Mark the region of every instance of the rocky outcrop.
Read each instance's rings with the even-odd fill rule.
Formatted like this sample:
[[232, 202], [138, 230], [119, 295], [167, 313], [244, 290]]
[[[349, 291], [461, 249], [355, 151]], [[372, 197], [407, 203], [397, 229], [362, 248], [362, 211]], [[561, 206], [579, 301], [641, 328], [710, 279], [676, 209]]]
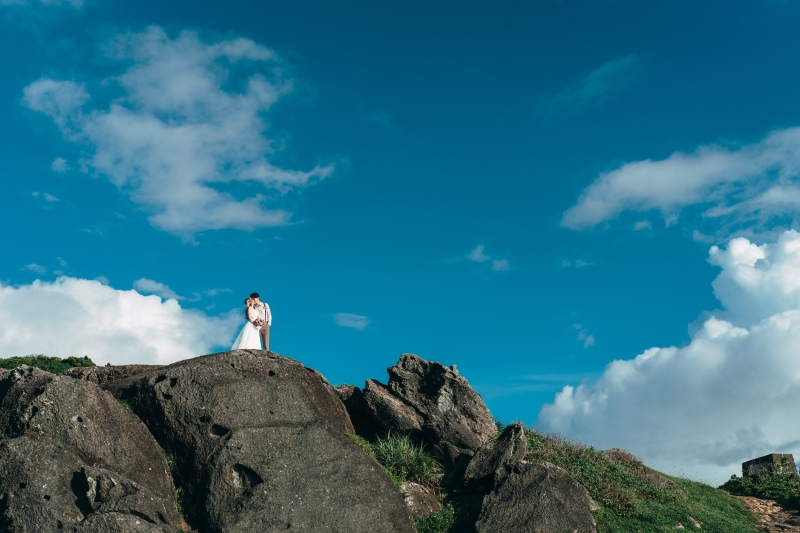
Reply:
[[136, 375], [145, 373], [161, 367], [161, 365], [121, 365], [117, 366], [109, 365], [110, 366], [92, 367], [78, 367], [69, 369], [62, 373], [61, 375], [92, 382], [102, 386], [108, 383], [125, 379]]
[[53, 375], [31, 367], [21, 366], [7, 374], [0, 384], [0, 529], [6, 531], [33, 532], [67, 530], [100, 532], [147, 531], [163, 531], [173, 533], [184, 524], [176, 509], [175, 491], [163, 453], [143, 423], [95, 384]]
[[174, 458], [176, 480], [185, 493], [184, 504], [190, 524], [204, 532], [299, 531], [412, 532], [416, 529], [401, 496], [381, 468], [346, 435], [354, 430], [342, 403], [319, 373], [287, 358], [257, 350], [238, 350], [184, 361], [131, 378], [107, 384], [107, 388], [128, 401], [166, 451]]
[[435, 362], [429, 362], [411, 354], [402, 354], [397, 365], [387, 369], [389, 376], [388, 384], [384, 385], [374, 380], [368, 380], [363, 391], [363, 405], [353, 402], [347, 407], [353, 418], [362, 422], [364, 412], [368, 413], [370, 423], [378, 427], [381, 432], [398, 431], [410, 434], [434, 448], [448, 462], [452, 462], [462, 455], [470, 455], [492, 436], [497, 430], [494, 420], [480, 396], [453, 367], [449, 368]]
[[464, 475], [464, 483], [468, 485], [487, 480], [493, 484], [496, 478], [505, 476], [505, 470], [517, 464], [524, 459], [528, 449], [526, 436], [521, 422], [507, 426], [498, 438], [489, 442], [478, 450], [467, 466]]
[[594, 504], [586, 489], [576, 481], [563, 469], [546, 462], [531, 462], [521, 461], [512, 467], [505, 476], [500, 476], [492, 490], [484, 497], [479, 517], [475, 526], [478, 533], [514, 532], [519, 533], [596, 533], [596, 526], [590, 511]]

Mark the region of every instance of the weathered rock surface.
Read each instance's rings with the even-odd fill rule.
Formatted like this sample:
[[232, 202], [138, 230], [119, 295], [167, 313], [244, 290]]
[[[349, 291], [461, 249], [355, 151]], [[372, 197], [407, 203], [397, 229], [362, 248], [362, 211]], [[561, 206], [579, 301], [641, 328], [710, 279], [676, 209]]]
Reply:
[[62, 373], [61, 375], [92, 382], [102, 386], [108, 383], [124, 379], [156, 369], [161, 367], [161, 365], [109, 365], [111, 366], [89, 367], [78, 367], [69, 369]]
[[461, 452], [476, 450], [495, 433], [497, 429], [493, 418], [479, 394], [470, 387], [466, 379], [459, 375], [454, 367], [449, 368], [435, 362], [428, 362], [412, 354], [403, 354], [396, 366], [387, 369], [390, 377], [388, 384], [384, 386], [373, 380], [368, 380], [363, 392], [364, 402], [373, 420], [384, 432], [397, 431], [410, 433], [436, 448], [442, 454], [457, 455]]
[[430, 490], [419, 484], [412, 482], [404, 482], [401, 486], [401, 490], [405, 495], [404, 499], [407, 506], [416, 514], [424, 518], [428, 517], [430, 514], [438, 512], [443, 508], [442, 504]]
[[596, 533], [596, 526], [590, 511], [594, 504], [586, 489], [571, 477], [566, 471], [547, 462], [530, 462], [522, 461], [498, 481], [494, 489], [484, 497], [480, 515], [476, 524], [477, 533], [513, 532], [518, 533]]
[[175, 531], [184, 524], [176, 510], [175, 491], [163, 453], [142, 422], [96, 385], [50, 374], [34, 368], [21, 366], [7, 374], [0, 384], [0, 527], [1, 531], [34, 532], [65, 530], [101, 532], [150, 531]]
[[523, 460], [528, 449], [527, 441], [522, 423], [515, 423], [506, 427], [498, 438], [487, 443], [477, 451], [469, 463], [464, 474], [464, 483], [468, 484], [489, 479], [493, 483], [496, 475], [505, 475], [505, 468], [516, 464]]
[[176, 481], [184, 490], [184, 508], [192, 525], [204, 532], [266, 532], [291, 530], [307, 532], [326, 531], [370, 532], [414, 532], [414, 524], [400, 494], [379, 466], [345, 434], [354, 432], [344, 406], [321, 375], [291, 359], [258, 350], [239, 350], [183, 361], [134, 377], [108, 383], [107, 387], [130, 402], [135, 412], [146, 422], [160, 444], [175, 460]]

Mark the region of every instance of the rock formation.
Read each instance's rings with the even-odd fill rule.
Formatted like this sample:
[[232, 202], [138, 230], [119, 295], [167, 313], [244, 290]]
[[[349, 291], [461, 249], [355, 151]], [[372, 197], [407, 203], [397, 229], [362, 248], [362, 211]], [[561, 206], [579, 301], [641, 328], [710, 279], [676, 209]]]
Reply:
[[403, 354], [396, 366], [388, 368], [389, 378], [388, 384], [384, 385], [375, 380], [367, 380], [363, 392], [350, 389], [345, 402], [355, 425], [367, 428], [375, 428], [381, 433], [397, 431], [411, 434], [434, 449], [450, 463], [454, 462], [459, 456], [470, 455], [492, 436], [497, 430], [494, 420], [481, 397], [455, 369], [446, 367], [438, 363], [425, 361], [413, 354]]
[[129, 403], [174, 461], [176, 481], [184, 490], [184, 507], [191, 525], [204, 532], [298, 531], [411, 532], [416, 529], [399, 493], [380, 467], [346, 435], [354, 432], [344, 406], [320, 374], [290, 359], [257, 350], [240, 350], [187, 360], [106, 385]]
[[0, 530], [42, 532], [62, 529], [93, 532], [118, 531], [162, 531], [173, 533], [184, 524], [176, 509], [175, 491], [163, 453], [143, 423], [95, 384], [53, 375], [31, 367], [22, 366], [7, 374], [0, 384]]

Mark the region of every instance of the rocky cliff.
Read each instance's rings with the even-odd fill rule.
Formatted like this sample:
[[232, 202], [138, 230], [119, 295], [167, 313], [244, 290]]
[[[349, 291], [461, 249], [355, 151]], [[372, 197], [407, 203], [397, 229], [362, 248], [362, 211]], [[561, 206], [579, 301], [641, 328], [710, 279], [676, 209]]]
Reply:
[[[258, 350], [239, 350], [205, 356], [161, 367], [145, 366], [77, 368], [58, 376], [25, 366], [0, 374], [0, 530], [19, 532], [74, 531], [87, 532], [270, 532], [277, 531], [382, 533], [416, 531], [411, 508], [422, 514], [437, 509], [437, 498], [424, 488], [406, 483], [402, 494], [381, 466], [350, 437], [355, 433], [368, 439], [401, 432], [433, 452], [445, 467], [441, 489], [474, 501], [469, 518], [459, 529], [472, 532], [594, 532], [593, 503], [585, 488], [559, 468], [546, 462], [526, 461], [527, 441], [520, 425], [511, 425], [500, 434], [482, 399], [455, 370], [405, 353], [389, 372], [387, 385], [370, 379], [363, 389], [353, 386], [331, 387], [322, 375], [289, 358]], [[427, 511], [418, 506], [428, 492]]]

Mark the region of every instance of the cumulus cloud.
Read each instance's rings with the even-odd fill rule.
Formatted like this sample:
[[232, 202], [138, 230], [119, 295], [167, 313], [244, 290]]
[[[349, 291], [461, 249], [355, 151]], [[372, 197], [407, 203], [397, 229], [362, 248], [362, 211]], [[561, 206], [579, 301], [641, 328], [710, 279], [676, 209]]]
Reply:
[[53, 282], [36, 281], [29, 285], [13, 286], [0, 284], [0, 358], [37, 353], [62, 357], [87, 355], [98, 364], [166, 364], [185, 358], [211, 353], [221, 347], [227, 350], [241, 321], [240, 313], [236, 312], [212, 318], [198, 311], [183, 309], [175, 299], [163, 301], [158, 295], [145, 296], [133, 290], [117, 290], [95, 280], [61, 277]]
[[726, 248], [711, 247], [710, 261], [722, 269], [712, 285], [724, 309], [712, 312], [686, 346], [652, 347], [634, 358], [610, 363], [599, 380], [565, 388], [539, 412], [538, 427], [603, 448], [622, 447], [643, 458], [649, 465], [667, 471], [719, 484], [740, 469], [741, 462], [770, 452], [798, 453], [800, 441], [796, 431], [796, 405], [800, 405], [800, 360], [797, 356], [800, 332], [800, 233], [788, 230], [775, 241], [759, 246], [743, 238], [732, 239]]
[[307, 171], [286, 170], [269, 162], [278, 144], [266, 136], [268, 125], [265, 115], [280, 98], [292, 92], [292, 80], [283, 79], [274, 52], [248, 39], [235, 39], [206, 43], [196, 33], [184, 32], [172, 40], [162, 28], [152, 27], [142, 33], [122, 35], [107, 47], [111, 58], [128, 69], [99, 83], [98, 87], [116, 87], [121, 93], [107, 104], [93, 100], [84, 85], [71, 80], [41, 79], [24, 88], [23, 101], [28, 107], [51, 117], [68, 138], [89, 148], [90, 157], [81, 163], [108, 179], [150, 214], [150, 222], [157, 228], [187, 238], [200, 231], [227, 228], [244, 230], [288, 224], [292, 215], [281, 203], [287, 193], [307, 186], [331, 174], [333, 166], [318, 166]]
[[641, 62], [637, 55], [633, 54], [611, 60], [595, 69], [585, 77], [556, 94], [542, 98], [539, 103], [540, 113], [545, 116], [552, 116], [567, 113], [577, 113], [595, 105], [602, 104], [613, 95], [623, 91], [637, 78], [641, 70]]
[[650, 159], [628, 163], [601, 175], [583, 191], [577, 203], [565, 212], [562, 219], [563, 226], [575, 229], [586, 229], [616, 217], [625, 211], [642, 212], [653, 210], [660, 211], [668, 222], [680, 209], [692, 206], [701, 206], [705, 217], [731, 227], [743, 224], [754, 226], [782, 217], [795, 221], [800, 210], [800, 127], [776, 131], [757, 143], [731, 148], [709, 145], [699, 147], [692, 153], [677, 152], [662, 160], [654, 161]]
[[479, 263], [487, 263], [492, 271], [499, 272], [504, 272], [510, 270], [510, 262], [506, 259], [496, 259], [489, 255], [485, 251], [485, 245], [479, 244], [465, 257], [469, 261]]
[[332, 315], [333, 320], [337, 325], [358, 330], [364, 330], [371, 321], [367, 316], [360, 315], [349, 313], [337, 313]]
[[143, 294], [154, 294], [166, 299], [184, 300], [185, 298], [177, 294], [166, 285], [157, 281], [145, 278], [141, 278], [136, 280], [133, 285], [134, 289]]

